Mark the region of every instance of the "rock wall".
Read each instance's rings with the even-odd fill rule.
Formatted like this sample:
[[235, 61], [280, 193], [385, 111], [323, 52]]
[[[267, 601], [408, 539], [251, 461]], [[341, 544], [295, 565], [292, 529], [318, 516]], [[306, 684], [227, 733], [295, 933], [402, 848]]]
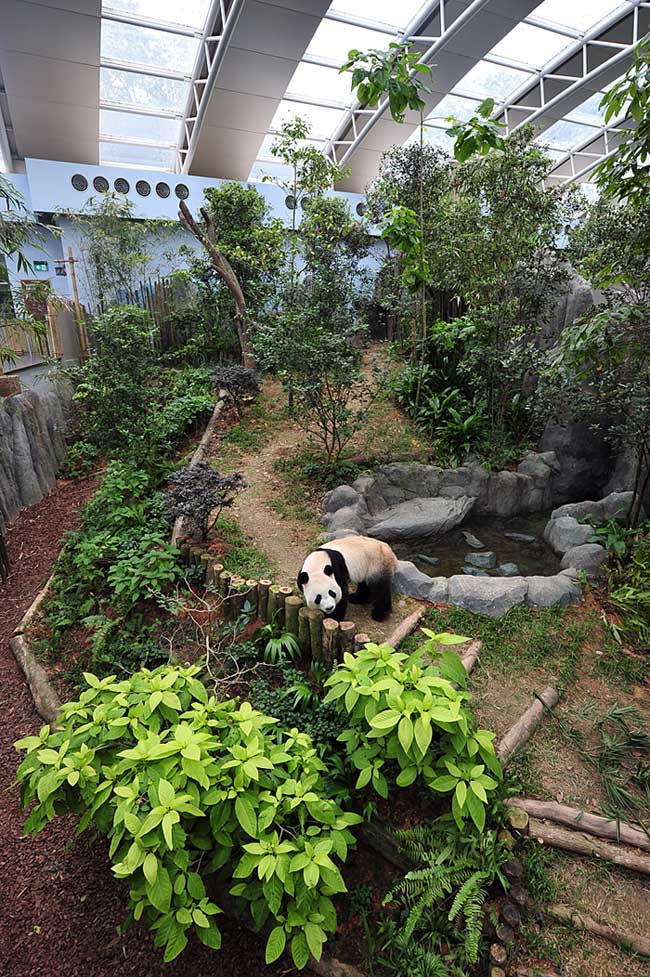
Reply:
[[54, 484], [57, 470], [65, 455], [64, 433], [67, 426], [71, 394], [66, 388], [41, 392], [31, 390], [0, 400], [0, 532], [24, 508], [41, 500]]

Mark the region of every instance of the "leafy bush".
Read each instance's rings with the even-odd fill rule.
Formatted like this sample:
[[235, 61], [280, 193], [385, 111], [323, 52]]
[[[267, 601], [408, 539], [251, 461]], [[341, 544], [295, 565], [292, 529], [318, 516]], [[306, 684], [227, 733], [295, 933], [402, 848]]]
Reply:
[[235, 365], [218, 367], [214, 374], [214, 383], [217, 388], [222, 387], [228, 390], [240, 409], [244, 400], [254, 398], [260, 393], [260, 383], [259, 376], [254, 369]]
[[609, 593], [608, 602], [621, 617], [621, 622], [612, 625], [614, 635], [620, 640], [624, 637], [645, 651], [650, 647], [650, 537], [637, 532], [636, 542], [631, 545], [627, 556], [620, 559], [609, 575]]
[[116, 596], [132, 605], [162, 592], [181, 575], [182, 569], [178, 561], [179, 551], [167, 541], [161, 533], [150, 532], [144, 534], [134, 546], [132, 550], [122, 553], [118, 559], [108, 570], [107, 579]]
[[[440, 654], [437, 647], [441, 642], [452, 643], [468, 640], [455, 635], [437, 634], [424, 629], [430, 639], [411, 655], [396, 651], [387, 645], [367, 644], [357, 655], [345, 654], [343, 662], [326, 682], [329, 689], [325, 702], [335, 702], [339, 712], [349, 717], [350, 728], [341, 735], [351, 761], [358, 771], [357, 789], [370, 785], [383, 797], [388, 797], [391, 760], [399, 770], [395, 779], [397, 786], [406, 787], [421, 777], [432, 791], [452, 795], [451, 811], [460, 829], [469, 815], [479, 831], [483, 830], [488, 794], [497, 788], [501, 770], [493, 745], [494, 733], [477, 727], [471, 713], [464, 704], [471, 696], [466, 692], [467, 674], [458, 656], [449, 650]], [[425, 654], [435, 660], [429, 665], [424, 660]], [[489, 769], [497, 779], [488, 776]]]
[[249, 703], [215, 701], [196, 677], [200, 669], [164, 666], [152, 672], [143, 670], [123, 681], [86, 674], [87, 687], [77, 701], [64, 704], [56, 731], [47, 727], [15, 744], [27, 753], [17, 772], [23, 809], [32, 806], [24, 828], [37, 834], [55, 815], [70, 812], [81, 815], [80, 831], [92, 824], [110, 839], [109, 852], [116, 878], [129, 879], [129, 921], [144, 918], [156, 933], [155, 945], [165, 948], [164, 959], [169, 962], [184, 950], [192, 929], [204, 944], [217, 949], [222, 939], [215, 919], [221, 909], [206, 893], [205, 877], [215, 873], [248, 908], [258, 927], [271, 923], [265, 958], [270, 964], [289, 946], [297, 968], [306, 967], [310, 952], [319, 959], [327, 934], [336, 930], [336, 914], [331, 896], [346, 889], [336, 862], [344, 862], [353, 839], [349, 828], [361, 818], [345, 812], [325, 796], [321, 774], [323, 767], [307, 734], [277, 729], [277, 720], [254, 710]]
[[211, 528], [215, 525], [224, 509], [233, 506], [236, 495], [246, 487], [242, 474], [236, 471], [223, 476], [207, 462], [201, 461], [175, 473], [170, 478], [171, 487], [168, 492], [166, 500], [167, 510], [172, 520], [185, 515], [205, 541]]
[[98, 457], [98, 450], [96, 446], [84, 440], [79, 440], [72, 444], [68, 447], [64, 463], [60, 474], [65, 478], [69, 478], [73, 479], [85, 477], [95, 469]]

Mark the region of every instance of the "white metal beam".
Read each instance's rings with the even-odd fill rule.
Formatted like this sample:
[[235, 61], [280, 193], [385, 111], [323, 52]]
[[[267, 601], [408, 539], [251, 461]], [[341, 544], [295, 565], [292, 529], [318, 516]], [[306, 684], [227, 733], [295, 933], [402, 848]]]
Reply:
[[232, 34], [243, 8], [245, 0], [211, 0], [210, 6], [191, 80], [190, 90], [183, 118], [177, 149], [179, 155], [181, 172], [188, 173], [193, 160], [204, 121], [207, 107], [226, 53]]
[[0, 107], [0, 164], [1, 162], [0, 171], [13, 172], [13, 160], [5, 122], [1, 106]]
[[[620, 134], [625, 127], [627, 117], [623, 115], [617, 119], [594, 129], [592, 133], [577, 145], [569, 150], [553, 164], [553, 168], [547, 178], [567, 182], [571, 182], [580, 178], [583, 173], [594, 167], [602, 160], [612, 155], [616, 150], [619, 142], [613, 142], [612, 137]], [[576, 161], [577, 157], [593, 157], [593, 161], [586, 167], [576, 170]], [[602, 138], [604, 143], [604, 152], [595, 152], [588, 148]], [[557, 170], [569, 163], [571, 168], [571, 174], [558, 174]]]

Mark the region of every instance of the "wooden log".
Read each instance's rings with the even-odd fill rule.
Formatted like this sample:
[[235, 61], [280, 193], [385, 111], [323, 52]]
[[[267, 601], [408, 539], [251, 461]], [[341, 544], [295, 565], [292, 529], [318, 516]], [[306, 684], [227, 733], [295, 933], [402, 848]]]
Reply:
[[498, 943], [493, 943], [490, 948], [490, 960], [498, 966], [504, 965], [507, 960], [507, 952], [504, 946]]
[[506, 733], [502, 738], [496, 749], [497, 756], [503, 765], [506, 765], [511, 758], [526, 742], [543, 717], [547, 708], [553, 708], [559, 700], [559, 693], [554, 687], [547, 687], [521, 717]]
[[280, 586], [273, 584], [269, 587], [267, 609], [267, 621], [272, 624], [277, 624], [278, 601], [277, 596], [280, 590]]
[[371, 823], [364, 823], [355, 828], [355, 832], [362, 841], [404, 874], [417, 868], [417, 863], [400, 848], [399, 844], [392, 836], [376, 825]]
[[254, 579], [247, 579], [246, 582], [247, 593], [246, 591], [245, 603], [248, 602], [250, 606], [250, 612], [253, 619], [257, 619], [258, 615], [258, 581]]
[[529, 836], [539, 842], [566, 851], [582, 855], [587, 855], [608, 861], [618, 866], [646, 875], [650, 875], [650, 855], [624, 847], [599, 839], [587, 834], [529, 817]]
[[180, 561], [183, 565], [189, 565], [190, 559], [190, 548], [188, 542], [184, 540], [179, 543]]
[[323, 615], [321, 611], [314, 609], [310, 609], [308, 616], [310, 637], [311, 655], [313, 661], [321, 661], [323, 657], [322, 639], [323, 627], [322, 629]]
[[331, 618], [327, 618], [322, 621], [322, 654], [323, 660], [326, 666], [331, 669], [336, 661], [338, 656], [339, 623]]
[[475, 639], [465, 646], [465, 650], [461, 653], [461, 660], [464, 667], [468, 674], [471, 673], [480, 655], [482, 648], [482, 640]]
[[288, 595], [285, 600], [285, 630], [298, 639], [299, 635], [299, 611], [302, 606], [302, 598], [295, 595]]
[[219, 583], [219, 592], [224, 599], [228, 597], [232, 575], [229, 571], [224, 570], [219, 573], [218, 581]]
[[527, 812], [521, 808], [512, 806], [508, 808], [507, 813], [509, 822], [512, 829], [520, 833], [524, 833], [527, 832], [529, 818]]
[[248, 588], [246, 582], [243, 578], [234, 578], [232, 582], [232, 592], [229, 600], [230, 604], [230, 616], [232, 621], [237, 621], [243, 611], [244, 606], [248, 593]]
[[45, 584], [39, 591], [14, 631], [14, 635], [22, 634], [29, 629], [35, 618], [41, 606], [48, 595], [54, 579], [54, 574], [51, 574]]
[[650, 957], [650, 938], [640, 934], [625, 932], [600, 922], [587, 915], [564, 904], [553, 904], [546, 907], [547, 915], [559, 922], [568, 924], [591, 933], [596, 936], [607, 940], [630, 952], [638, 954], [644, 957]]
[[24, 674], [30, 689], [35, 707], [40, 716], [51, 725], [56, 724], [61, 703], [46, 673], [35, 657], [28, 642], [23, 634], [15, 634], [10, 640], [10, 646], [17, 662]]
[[613, 820], [572, 807], [551, 801], [545, 801], [529, 798], [509, 798], [504, 802], [510, 807], [517, 808], [538, 819], [548, 820], [613, 842], [627, 844], [646, 851], [650, 851], [650, 836], [641, 828]]
[[190, 549], [190, 563], [193, 565], [200, 565], [201, 561], [202, 553], [201, 547], [193, 546]]
[[363, 632], [355, 633], [354, 642], [354, 648], [355, 652], [359, 651], [366, 644], [370, 641], [369, 635]]
[[202, 568], [203, 577], [207, 584], [208, 570], [210, 562], [210, 555], [206, 552], [202, 552], [200, 558], [200, 565]]
[[349, 621], [342, 621], [340, 625], [338, 660], [341, 660], [344, 653], [349, 652], [353, 652], [354, 648], [356, 628], [355, 622]]
[[299, 607], [298, 616], [298, 638], [301, 646], [304, 652], [308, 653], [310, 649], [310, 636], [309, 613], [309, 609], [305, 606]]
[[286, 619], [285, 609], [286, 599], [292, 595], [292, 587], [280, 586], [276, 595], [277, 621], [280, 628], [285, 629]]
[[263, 578], [258, 581], [258, 613], [260, 620], [266, 623], [268, 620], [268, 595], [269, 589], [272, 583], [270, 579]]
[[219, 590], [219, 576], [224, 569], [223, 564], [214, 561], [211, 558], [207, 566], [206, 583], [210, 588]]
[[409, 635], [413, 632], [418, 625], [424, 613], [425, 608], [419, 608], [403, 620], [393, 631], [386, 640], [385, 643], [394, 648]]

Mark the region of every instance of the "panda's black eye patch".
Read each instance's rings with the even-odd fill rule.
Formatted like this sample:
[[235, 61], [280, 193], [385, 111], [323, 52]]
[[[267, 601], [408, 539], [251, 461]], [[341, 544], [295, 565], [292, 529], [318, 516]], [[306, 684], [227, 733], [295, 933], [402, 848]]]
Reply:
[[335, 598], [336, 598], [336, 593], [330, 590], [329, 593], [328, 591], [330, 597]]
[[315, 599], [315, 603], [316, 605], [320, 605], [321, 601], [321, 595], [319, 594]]
[[333, 575], [333, 568], [331, 565], [327, 565], [324, 569], [324, 573], [329, 576], [329, 575]]

